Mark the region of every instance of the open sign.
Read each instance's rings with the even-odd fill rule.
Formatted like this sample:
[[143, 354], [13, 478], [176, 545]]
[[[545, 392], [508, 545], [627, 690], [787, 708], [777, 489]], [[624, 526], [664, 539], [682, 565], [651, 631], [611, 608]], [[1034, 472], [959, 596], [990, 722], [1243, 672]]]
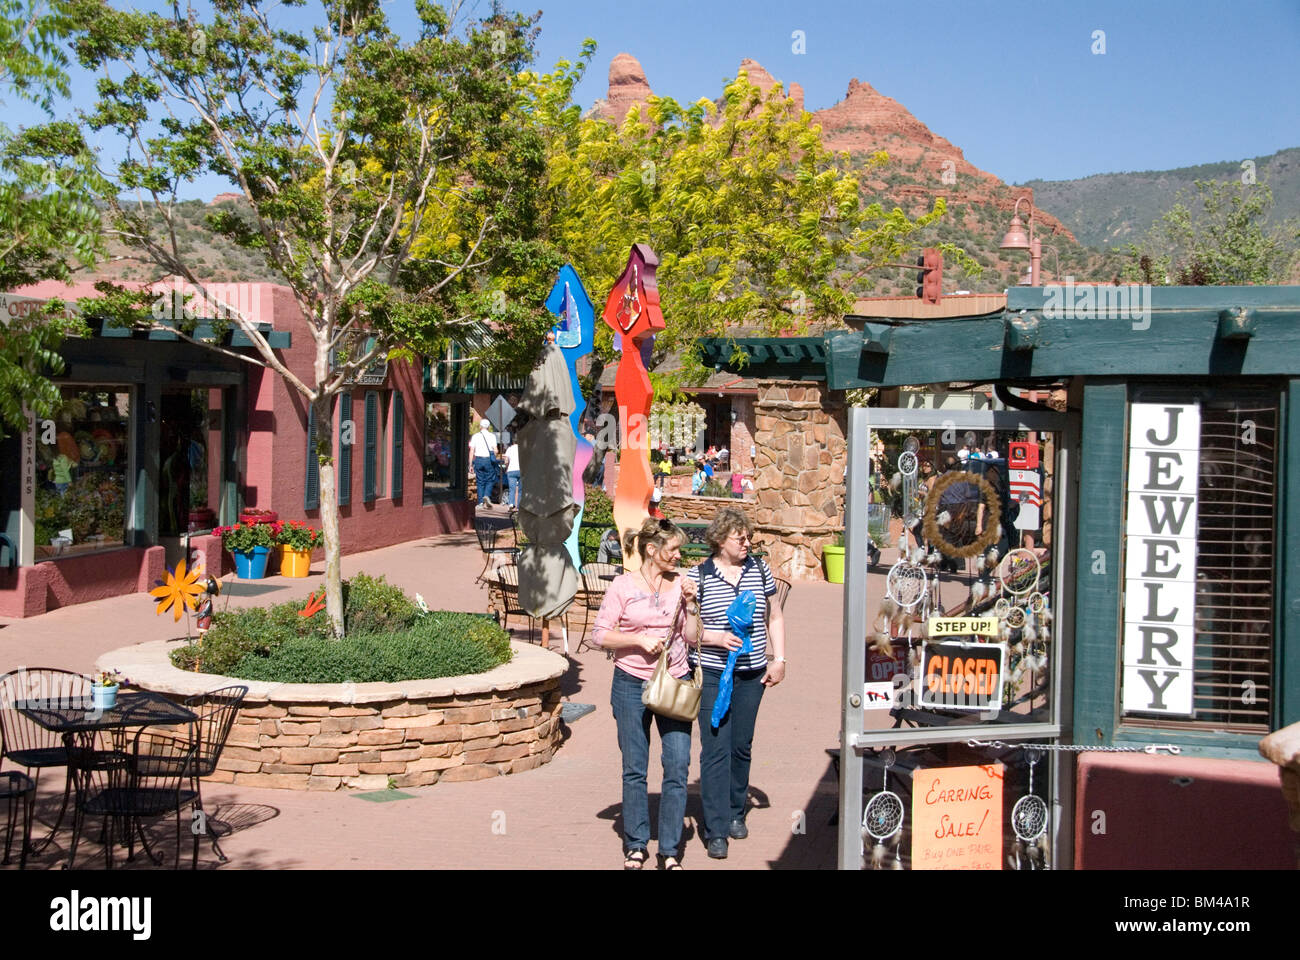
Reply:
[[946, 641], [927, 643], [923, 649], [921, 703], [923, 707], [974, 710], [1001, 709], [1003, 667], [1007, 648], [1004, 644], [987, 644]]

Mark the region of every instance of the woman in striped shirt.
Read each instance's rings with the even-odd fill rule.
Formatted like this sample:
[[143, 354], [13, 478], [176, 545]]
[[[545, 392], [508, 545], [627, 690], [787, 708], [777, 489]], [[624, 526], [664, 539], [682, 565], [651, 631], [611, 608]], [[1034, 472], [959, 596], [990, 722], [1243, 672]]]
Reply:
[[[741, 508], [722, 507], [704, 534], [713, 556], [686, 574], [696, 585], [704, 633], [700, 643], [704, 682], [699, 718], [702, 743], [700, 776], [708, 856], [717, 859], [727, 858], [728, 840], [748, 837], [745, 821], [753, 736], [758, 708], [765, 689], [783, 681], [786, 667], [784, 621], [779, 603], [767, 600], [776, 593], [776, 583], [765, 561], [748, 556], [753, 527]], [[710, 719], [730, 650], [740, 649], [743, 641], [732, 632], [726, 611], [744, 589], [752, 591], [756, 598], [750, 651], [736, 661], [730, 708], [715, 730]], [[694, 667], [695, 648], [688, 652]], [[769, 663], [768, 644], [774, 656]]]

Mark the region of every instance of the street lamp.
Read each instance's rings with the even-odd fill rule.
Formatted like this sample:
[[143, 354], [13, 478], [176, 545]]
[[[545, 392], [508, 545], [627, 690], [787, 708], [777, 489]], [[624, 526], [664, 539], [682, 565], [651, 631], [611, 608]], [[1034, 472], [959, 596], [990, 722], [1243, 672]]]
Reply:
[[1010, 227], [1000, 245], [1000, 249], [1009, 250], [1029, 250], [1031, 259], [1030, 282], [1031, 287], [1039, 285], [1041, 257], [1041, 244], [1034, 235], [1034, 218], [1032, 202], [1029, 206], [1029, 227], [1027, 235], [1023, 223], [1018, 215], [1019, 204], [1027, 197], [1019, 197], [1016, 202]]

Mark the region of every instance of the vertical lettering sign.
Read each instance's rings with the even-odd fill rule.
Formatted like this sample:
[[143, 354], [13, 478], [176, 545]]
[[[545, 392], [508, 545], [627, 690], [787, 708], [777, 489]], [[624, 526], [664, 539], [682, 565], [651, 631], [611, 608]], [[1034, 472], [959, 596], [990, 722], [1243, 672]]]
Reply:
[[1127, 497], [1122, 707], [1124, 711], [1190, 716], [1193, 712], [1193, 676], [1197, 514], [1200, 431], [1200, 405], [1132, 404], [1130, 408], [1130, 436]]

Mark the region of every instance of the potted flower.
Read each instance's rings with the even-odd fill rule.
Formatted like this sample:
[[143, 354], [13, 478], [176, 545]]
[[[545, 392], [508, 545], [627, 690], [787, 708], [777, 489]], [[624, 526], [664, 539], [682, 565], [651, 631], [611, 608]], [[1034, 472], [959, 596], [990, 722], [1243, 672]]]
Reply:
[[833, 583], [844, 583], [845, 548], [844, 543], [844, 534], [841, 532], [836, 535], [834, 543], [823, 545], [822, 556], [824, 562], [827, 581]]
[[269, 509], [245, 508], [239, 513], [239, 522], [246, 524], [255, 524], [262, 523], [273, 524], [278, 522], [278, 513]]
[[234, 557], [237, 575], [242, 579], [259, 579], [265, 577], [268, 559], [279, 531], [279, 524], [261, 523], [248, 524], [237, 523], [232, 526], [216, 528], [212, 533], [221, 537], [224, 548], [230, 551]]
[[323, 543], [323, 532], [312, 527], [301, 521], [293, 520], [281, 525], [276, 541], [282, 547], [281, 575], [292, 577], [307, 577], [310, 572], [311, 551]]
[[92, 707], [97, 710], [110, 710], [115, 707], [117, 695], [121, 684], [129, 681], [114, 670], [98, 672], [92, 679]]

